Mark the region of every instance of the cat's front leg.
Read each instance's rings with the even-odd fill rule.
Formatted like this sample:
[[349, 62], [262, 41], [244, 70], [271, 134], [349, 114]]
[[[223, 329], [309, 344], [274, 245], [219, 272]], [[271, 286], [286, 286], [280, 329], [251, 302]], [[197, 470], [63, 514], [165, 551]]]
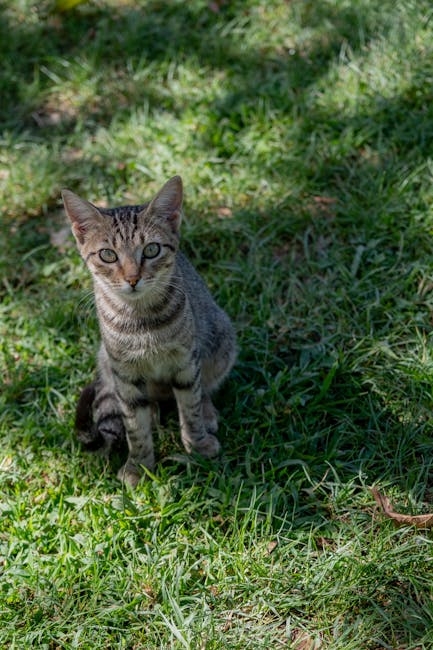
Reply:
[[220, 444], [218, 440], [215, 436], [208, 432], [203, 415], [203, 399], [200, 368], [191, 368], [187, 371], [176, 377], [172, 384], [178, 408], [182, 443], [188, 453], [195, 451], [203, 456], [208, 458], [215, 457], [220, 451]]
[[117, 394], [122, 414], [129, 451], [127, 461], [118, 472], [117, 476], [123, 482], [135, 487], [140, 479], [143, 466], [151, 470], [153, 469], [155, 460], [151, 427], [152, 415], [150, 402], [143, 388], [116, 377]]

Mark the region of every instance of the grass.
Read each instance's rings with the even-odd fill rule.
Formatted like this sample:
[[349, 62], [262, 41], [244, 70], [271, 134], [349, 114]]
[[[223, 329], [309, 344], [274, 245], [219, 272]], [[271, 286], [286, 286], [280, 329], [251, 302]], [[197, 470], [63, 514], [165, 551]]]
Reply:
[[[224, 3], [93, 0], [63, 15], [50, 14], [50, 2], [1, 2], [0, 293], [0, 431], [0, 648], [240, 649], [419, 650], [433, 647], [432, 533], [407, 527], [396, 528], [379, 513], [369, 489], [373, 484], [386, 492], [400, 512], [420, 513], [432, 510], [433, 235], [433, 22], [429, 1], [358, 0], [228, 1]], [[115, 477], [115, 463], [84, 453], [73, 438], [73, 411], [78, 392], [92, 375], [99, 332], [89, 298], [90, 282], [70, 238], [64, 241], [60, 189], [67, 186], [97, 204], [141, 203], [175, 172], [183, 176], [187, 195], [182, 245], [236, 324], [240, 348], [239, 362], [218, 398], [224, 456], [215, 463], [183, 455], [174, 416], [156, 432], [160, 460], [155, 472], [133, 492], [123, 490]]]

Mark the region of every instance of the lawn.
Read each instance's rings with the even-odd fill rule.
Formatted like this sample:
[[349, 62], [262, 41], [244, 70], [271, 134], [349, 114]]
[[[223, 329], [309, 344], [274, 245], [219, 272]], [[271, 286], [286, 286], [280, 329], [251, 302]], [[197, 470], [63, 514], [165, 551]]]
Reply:
[[[397, 512], [414, 515], [433, 512], [433, 9], [428, 0], [228, 0], [224, 1], [91, 0], [64, 14], [53, 12], [54, 1], [4, 0], [0, 4], [0, 375], [0, 647], [17, 649], [157, 649], [430, 650], [433, 646], [433, 535], [429, 529], [395, 525], [374, 502], [372, 486], [387, 494]], [[59, 191], [66, 186], [99, 206], [144, 202], [173, 174], [182, 174], [186, 191], [182, 246], [237, 326], [240, 353], [235, 369], [217, 397], [223, 455], [213, 462], [186, 456], [180, 443], [175, 412], [155, 432], [159, 462], [154, 472], [133, 491], [122, 487], [115, 475], [119, 462], [83, 452], [73, 434], [76, 396], [93, 375], [98, 336], [89, 277], [67, 232]]]

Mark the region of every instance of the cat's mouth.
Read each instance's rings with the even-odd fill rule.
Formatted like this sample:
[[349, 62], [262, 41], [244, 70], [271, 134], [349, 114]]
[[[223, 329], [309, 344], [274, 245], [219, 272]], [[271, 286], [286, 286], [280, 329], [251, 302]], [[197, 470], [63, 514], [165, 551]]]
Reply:
[[143, 288], [127, 286], [128, 287], [122, 287], [120, 290], [120, 295], [128, 297], [135, 299], [135, 298], [142, 297], [145, 292], [144, 292]]
[[141, 299], [150, 293], [149, 288], [144, 285], [144, 284], [139, 282], [135, 285], [126, 284], [119, 286], [116, 290], [116, 292], [121, 298], [134, 301]]

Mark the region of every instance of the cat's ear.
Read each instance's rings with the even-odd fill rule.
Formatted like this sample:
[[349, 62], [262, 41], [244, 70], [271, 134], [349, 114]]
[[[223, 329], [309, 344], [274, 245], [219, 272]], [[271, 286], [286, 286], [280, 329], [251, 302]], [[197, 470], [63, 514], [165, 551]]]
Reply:
[[66, 213], [70, 220], [72, 225], [72, 231], [78, 243], [83, 244], [85, 239], [86, 233], [96, 225], [102, 222], [103, 217], [95, 206], [75, 194], [69, 190], [65, 189], [61, 192]]
[[148, 210], [160, 217], [165, 218], [174, 232], [179, 232], [182, 215], [183, 186], [181, 176], [175, 176], [167, 181], [150, 203]]

